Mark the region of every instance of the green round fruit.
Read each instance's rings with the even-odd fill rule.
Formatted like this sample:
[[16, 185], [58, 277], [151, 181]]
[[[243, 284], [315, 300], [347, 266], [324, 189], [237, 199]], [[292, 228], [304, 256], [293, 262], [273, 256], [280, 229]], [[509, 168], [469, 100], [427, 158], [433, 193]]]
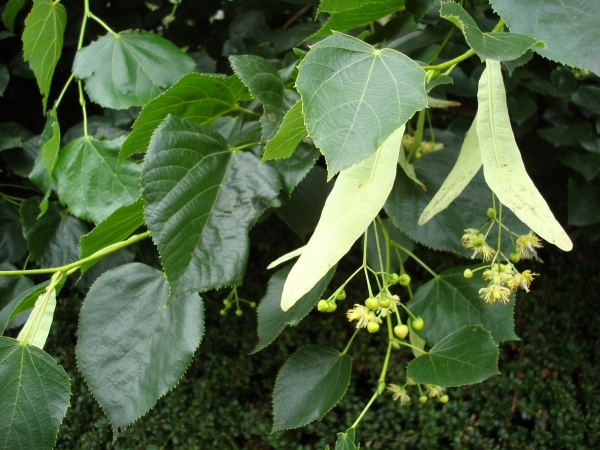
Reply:
[[376, 333], [378, 330], [379, 332], [380, 327], [379, 323], [375, 321], [369, 321], [367, 325], [367, 329], [369, 332], [370, 333]]
[[463, 276], [468, 279], [472, 278], [473, 277], [473, 273], [471, 269], [465, 269], [464, 273], [463, 271]]
[[383, 308], [388, 308], [391, 304], [391, 300], [390, 298], [386, 296], [382, 296], [378, 301], [378, 305]]
[[403, 286], [408, 286], [410, 283], [411, 279], [409, 275], [405, 273], [406, 274], [402, 274], [399, 278], [399, 284]]
[[412, 325], [413, 329], [418, 330], [416, 331], [422, 330], [425, 324], [423, 319], [420, 317], [418, 317], [412, 321]]
[[327, 312], [332, 313], [330, 312], [334, 312], [337, 308], [336, 302], [334, 301], [329, 301], [328, 303]]
[[317, 307], [320, 312], [328, 312], [329, 306], [329, 302], [326, 300], [322, 299], [318, 301]]
[[512, 262], [516, 264], [517, 263], [520, 261], [520, 256], [518, 252], [512, 252], [509, 257], [511, 261]]
[[242, 310], [236, 310], [236, 315], [238, 316], [242, 316], [243, 313]]
[[399, 278], [398, 274], [394, 273], [388, 275], [387, 280], [390, 285], [394, 285], [398, 283], [399, 279]]
[[427, 396], [423, 395], [419, 397], [419, 401], [422, 403], [426, 403], [428, 399]]
[[399, 324], [394, 327], [394, 332], [397, 337], [401, 339], [403, 339], [408, 335], [409, 329], [407, 325], [403, 324]]
[[489, 218], [493, 220], [496, 216], [496, 210], [493, 208], [488, 208], [487, 213], [486, 213]]
[[376, 310], [379, 306], [379, 301], [374, 297], [369, 297], [365, 302], [366, 307], [372, 310]]
[[449, 397], [448, 395], [444, 395], [440, 397], [439, 401], [442, 403], [447, 403], [449, 401]]
[[339, 300], [344, 300], [346, 299], [346, 295], [345, 290], [342, 290], [337, 294], [336, 299]]

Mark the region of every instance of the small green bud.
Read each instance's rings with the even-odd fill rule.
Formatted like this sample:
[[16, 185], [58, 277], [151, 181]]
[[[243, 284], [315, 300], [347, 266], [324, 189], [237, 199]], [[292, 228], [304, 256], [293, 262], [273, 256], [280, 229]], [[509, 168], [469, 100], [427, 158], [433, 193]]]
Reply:
[[403, 339], [408, 335], [409, 329], [407, 325], [403, 324], [399, 324], [394, 327], [394, 332], [397, 337], [401, 339]]
[[387, 296], [383, 295], [378, 301], [379, 306], [383, 308], [387, 308], [389, 307], [391, 303], [391, 299]]
[[369, 332], [370, 333], [376, 333], [378, 330], [379, 332], [380, 327], [379, 323], [375, 321], [369, 321], [367, 325], [367, 329]]
[[346, 299], [346, 295], [345, 290], [342, 290], [337, 294], [336, 299], [339, 300], [344, 300]]
[[487, 213], [486, 213], [489, 218], [493, 220], [496, 216], [496, 210], [493, 208], [488, 208]]
[[464, 273], [463, 271], [463, 276], [468, 279], [472, 278], [473, 277], [473, 273], [471, 269], [465, 269]]
[[394, 285], [398, 283], [399, 279], [399, 278], [398, 274], [394, 273], [388, 275], [387, 280], [390, 285]]
[[393, 340], [392, 343], [392, 347], [396, 349], [400, 349], [401, 347], [401, 345], [395, 340]]
[[444, 395], [440, 397], [439, 400], [442, 403], [447, 403], [449, 401], [449, 397], [448, 395]]
[[226, 314], [226, 310], [220, 310], [220, 315], [225, 316]]
[[317, 307], [320, 312], [328, 312], [329, 306], [329, 302], [326, 300], [322, 299], [318, 301]]
[[485, 239], [481, 238], [476, 238], [473, 242], [473, 246], [476, 248], [482, 247], [485, 243]]
[[251, 308], [255, 308], [257, 306], [255, 302], [251, 302], [250, 305]]
[[403, 286], [408, 286], [410, 283], [411, 279], [409, 275], [405, 273], [406, 274], [402, 274], [399, 278], [399, 284]]
[[330, 312], [334, 312], [337, 308], [336, 302], [334, 301], [329, 301], [328, 303], [327, 312], [332, 313]]
[[423, 329], [424, 325], [425, 324], [423, 319], [420, 317], [418, 317], [412, 321], [412, 325], [413, 329], [418, 330], [416, 331]]
[[426, 395], [423, 395], [419, 397], [419, 401], [422, 403], [426, 403], [428, 399]]
[[365, 302], [366, 307], [372, 310], [376, 310], [379, 306], [379, 301], [374, 297], [369, 297]]
[[241, 317], [243, 313], [242, 310], [236, 310], [236, 314], [239, 318], [240, 315]]
[[378, 390], [377, 390], [379, 395], [380, 395], [384, 392], [386, 385], [385, 381], [379, 381], [378, 384]]
[[226, 300], [223, 301], [223, 303], [227, 308], [230, 307], [231, 303], [230, 301], [226, 299]]
[[517, 263], [520, 261], [520, 257], [519, 253], [515, 251], [516, 252], [512, 252], [509, 257], [512, 262], [516, 264]]

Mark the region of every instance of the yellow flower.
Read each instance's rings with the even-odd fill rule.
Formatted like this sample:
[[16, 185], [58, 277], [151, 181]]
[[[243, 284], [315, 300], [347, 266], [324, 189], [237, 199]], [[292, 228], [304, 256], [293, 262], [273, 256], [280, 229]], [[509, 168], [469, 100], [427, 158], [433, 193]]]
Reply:
[[534, 280], [534, 276], [538, 276], [540, 274], [534, 273], [533, 274], [530, 270], [526, 270], [521, 273], [517, 273], [512, 276], [508, 281], [508, 285], [512, 290], [516, 291], [519, 287], [523, 289], [527, 292], [529, 292], [530, 283]]
[[365, 328], [369, 322], [369, 321], [373, 320], [377, 321], [377, 317], [375, 313], [371, 310], [365, 306], [360, 304], [355, 304], [353, 309], [348, 310], [346, 314], [350, 322], [358, 319], [357, 328]]
[[389, 392], [393, 393], [393, 400], [396, 401], [400, 399], [401, 406], [403, 406], [407, 404], [407, 403], [411, 401], [411, 399], [408, 395], [406, 389], [398, 385], [393, 384], [389, 384], [387, 388]]
[[472, 228], [468, 228], [464, 230], [465, 233], [461, 239], [463, 247], [466, 248], [473, 248], [473, 244], [476, 239], [483, 239], [484, 241], [484, 235], [477, 230], [477, 229]]
[[509, 288], [496, 284], [491, 284], [486, 287], [479, 290], [480, 297], [484, 299], [488, 303], [492, 304], [496, 301], [499, 301], [503, 303], [507, 303], [511, 292]]
[[542, 242], [540, 238], [531, 230], [527, 235], [522, 235], [517, 239], [516, 246], [516, 250], [522, 259], [529, 258], [536, 254], [535, 248], [542, 248]]
[[489, 261], [494, 257], [495, 252], [485, 241], [485, 237], [482, 233], [477, 230], [473, 228], [464, 229], [465, 233], [461, 239], [462, 245], [465, 248], [471, 248], [474, 252], [471, 259], [475, 259], [479, 254], [484, 261]]
[[495, 263], [488, 269], [483, 272], [482, 277], [485, 280], [491, 280], [490, 284], [501, 285], [507, 283], [513, 277], [514, 271], [512, 266], [508, 264]]
[[438, 386], [430, 384], [425, 384], [425, 394], [429, 396], [429, 398], [433, 398], [441, 396], [445, 390], [445, 388]]

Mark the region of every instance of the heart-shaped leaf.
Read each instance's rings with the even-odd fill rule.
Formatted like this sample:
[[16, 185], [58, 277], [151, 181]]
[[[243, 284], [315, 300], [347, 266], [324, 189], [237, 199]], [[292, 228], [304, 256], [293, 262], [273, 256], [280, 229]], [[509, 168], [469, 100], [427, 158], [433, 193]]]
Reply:
[[[169, 303], [169, 287], [162, 272], [140, 263], [130, 263], [104, 273], [92, 286], [83, 304], [79, 321], [79, 333], [76, 351], [78, 366], [94, 396], [108, 416], [115, 431], [131, 423], [152, 408], [158, 399], [174, 387], [183, 375], [200, 343], [203, 332], [204, 313], [202, 299], [196, 294], [185, 295]], [[107, 308], [107, 298], [111, 303], [111, 307]]]
[[349, 355], [341, 353], [334, 349], [322, 346], [310, 345], [302, 348], [291, 357], [282, 368], [277, 379], [273, 395], [274, 421], [272, 432], [299, 427], [321, 418], [341, 400], [349, 384], [351, 372], [352, 360]]

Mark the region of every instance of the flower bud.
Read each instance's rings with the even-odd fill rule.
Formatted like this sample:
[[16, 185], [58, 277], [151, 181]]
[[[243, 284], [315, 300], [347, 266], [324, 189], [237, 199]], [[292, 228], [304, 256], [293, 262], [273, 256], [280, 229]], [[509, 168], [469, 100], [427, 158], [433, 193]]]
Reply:
[[250, 305], [251, 308], [255, 308], [257, 306], [256, 302], [251, 302]]
[[338, 300], [344, 300], [346, 299], [346, 295], [345, 290], [342, 289], [337, 295], [336, 298]]
[[409, 329], [407, 325], [403, 324], [399, 324], [394, 327], [394, 332], [397, 337], [401, 339], [403, 339], [408, 335]]
[[449, 401], [449, 397], [448, 395], [444, 395], [440, 397], [439, 400], [442, 403], [447, 403]]
[[427, 396], [423, 395], [419, 397], [419, 402], [424, 403], [426, 403], [428, 399]]
[[378, 388], [377, 390], [379, 395], [381, 395], [385, 390], [386, 385], [385, 381], [379, 381], [378, 384]]
[[376, 310], [379, 306], [379, 301], [374, 297], [369, 297], [365, 302], [366, 307], [372, 310]]
[[242, 310], [236, 310], [236, 314], [239, 318], [240, 315], [241, 317], [243, 313]]
[[486, 213], [489, 218], [493, 220], [496, 216], [496, 210], [493, 208], [488, 208], [487, 213]]
[[465, 269], [464, 273], [463, 271], [463, 276], [468, 279], [472, 278], [473, 277], [473, 273], [471, 269]]
[[383, 308], [387, 308], [389, 307], [391, 303], [391, 299], [387, 296], [383, 295], [379, 298], [378, 303], [378, 305]]
[[374, 321], [369, 321], [367, 325], [367, 329], [369, 332], [370, 333], [376, 333], [380, 328], [380, 326], [378, 322]]
[[327, 312], [332, 313], [330, 312], [334, 312], [337, 308], [336, 302], [334, 301], [329, 301], [328, 303]]
[[520, 261], [520, 257], [519, 253], [515, 251], [516, 252], [512, 252], [509, 257], [511, 261], [512, 262], [516, 264], [517, 263]]
[[228, 307], [232, 304], [231, 303], [230, 301], [226, 299], [226, 300], [223, 301], [223, 304], [227, 307]]
[[390, 285], [394, 285], [398, 283], [399, 279], [399, 278], [398, 274], [394, 273], [388, 275], [387, 280]]
[[413, 329], [418, 330], [416, 331], [423, 329], [424, 325], [425, 324], [423, 319], [420, 317], [418, 317], [412, 321], [412, 325]]
[[225, 316], [226, 314], [226, 310], [220, 310], [220, 315]]
[[322, 299], [318, 301], [317, 308], [320, 312], [328, 312], [329, 306], [329, 302], [326, 300]]
[[416, 383], [412, 378], [408, 377], [406, 379], [406, 384], [409, 386], [415, 386], [416, 384]]
[[406, 274], [402, 274], [399, 278], [399, 284], [403, 286], [408, 286], [411, 280], [410, 276], [409, 275], [405, 273]]

